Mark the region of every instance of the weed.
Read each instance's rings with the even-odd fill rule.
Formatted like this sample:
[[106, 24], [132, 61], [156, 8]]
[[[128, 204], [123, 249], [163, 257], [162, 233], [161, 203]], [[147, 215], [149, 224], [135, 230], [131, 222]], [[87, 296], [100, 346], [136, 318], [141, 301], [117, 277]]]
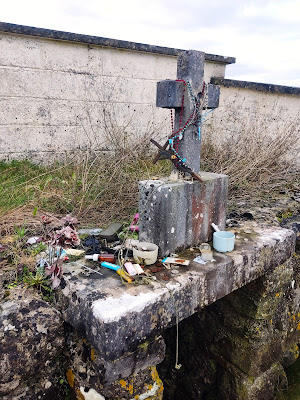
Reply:
[[47, 285], [47, 281], [45, 276], [43, 272], [39, 270], [34, 273], [36, 274], [34, 274], [26, 269], [28, 268], [24, 268], [22, 281], [29, 287], [37, 287], [40, 291], [42, 287]]
[[26, 222], [25, 220], [23, 224], [19, 229], [16, 225], [15, 228], [15, 232], [18, 239], [20, 240], [24, 239], [25, 236], [27, 231], [26, 226]]
[[276, 216], [279, 222], [281, 222], [282, 219], [290, 217], [294, 214], [293, 213], [289, 208], [288, 210], [286, 210], [282, 212], [278, 212]]
[[49, 301], [53, 300], [53, 291], [50, 286], [49, 287], [50, 282], [49, 278], [45, 275], [44, 271], [36, 270], [35, 273], [29, 271], [27, 267], [24, 267], [21, 274], [17, 276], [16, 280], [5, 285], [5, 289], [10, 290], [20, 285], [23, 285], [29, 288], [34, 288], [38, 290], [44, 300]]
[[34, 256], [40, 253], [45, 251], [47, 248], [47, 246], [42, 242], [41, 242], [37, 244], [30, 249], [30, 254]]

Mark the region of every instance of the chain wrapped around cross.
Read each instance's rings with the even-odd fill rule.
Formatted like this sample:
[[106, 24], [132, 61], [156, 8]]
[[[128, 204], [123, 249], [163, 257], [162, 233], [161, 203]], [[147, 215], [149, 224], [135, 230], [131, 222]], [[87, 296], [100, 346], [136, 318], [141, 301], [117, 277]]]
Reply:
[[218, 86], [204, 83], [204, 68], [205, 52], [191, 50], [182, 52], [178, 57], [177, 68], [177, 80], [166, 80], [157, 83], [157, 91], [156, 106], [164, 108], [175, 109], [175, 124], [170, 135], [164, 145], [160, 145], [153, 139], [149, 140], [160, 149], [153, 161], [154, 164], [159, 160], [168, 159], [173, 163], [174, 167], [185, 174], [189, 174], [198, 181], [203, 181], [199, 174], [200, 170], [201, 134], [202, 111], [204, 104], [204, 99], [206, 99], [205, 108], [212, 110], [218, 107], [220, 90]]

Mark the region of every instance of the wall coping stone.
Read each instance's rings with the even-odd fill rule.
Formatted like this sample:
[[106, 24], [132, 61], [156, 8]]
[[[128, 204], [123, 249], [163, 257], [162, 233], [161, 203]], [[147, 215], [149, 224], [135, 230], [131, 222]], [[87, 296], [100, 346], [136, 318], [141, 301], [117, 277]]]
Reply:
[[[88, 44], [129, 50], [134, 51], [147, 52], [173, 56], [178, 56], [178, 54], [185, 50], [179, 49], [152, 45], [132, 42], [89, 35], [72, 33], [68, 32], [27, 26], [8, 23], [0, 22], [0, 32], [5, 32], [15, 34], [25, 35], [45, 38], [49, 39], [83, 43]], [[225, 64], [230, 64], [235, 63], [236, 59], [233, 57], [229, 57], [205, 53], [205, 60], [207, 61]]]
[[260, 91], [268, 93], [278, 94], [282, 94], [300, 96], [300, 88], [298, 87], [285, 86], [281, 85], [261, 83], [237, 80], [221, 78], [211, 78], [211, 83], [216, 85], [220, 85], [226, 87], [244, 88], [245, 89]]

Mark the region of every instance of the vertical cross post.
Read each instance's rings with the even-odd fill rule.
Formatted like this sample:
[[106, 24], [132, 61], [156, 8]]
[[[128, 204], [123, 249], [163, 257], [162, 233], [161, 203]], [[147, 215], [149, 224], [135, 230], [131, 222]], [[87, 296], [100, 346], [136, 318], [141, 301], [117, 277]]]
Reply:
[[204, 66], [205, 53], [197, 51], [190, 50], [179, 54], [177, 65], [177, 79], [158, 82], [156, 102], [157, 107], [175, 109], [175, 122], [173, 131], [164, 145], [160, 145], [152, 139], [152, 143], [159, 148], [159, 152], [153, 161], [164, 158], [170, 159], [178, 170], [193, 176], [196, 181], [181, 180], [173, 181], [166, 179], [139, 182], [140, 196], [140, 206], [139, 237], [141, 241], [146, 241], [157, 244], [159, 248], [160, 255], [164, 256], [212, 239], [212, 232], [211, 223], [214, 222], [221, 230], [225, 228], [228, 178], [224, 175], [220, 175], [203, 172], [199, 175], [200, 167], [201, 133], [202, 109], [214, 108], [218, 107], [220, 90], [218, 86], [208, 84], [205, 88], [205, 104], [203, 104]]
[[180, 138], [175, 134], [170, 146], [170, 150], [175, 150], [181, 159], [185, 160], [186, 165], [198, 174], [200, 170], [201, 132], [201, 115], [203, 104], [203, 100], [202, 96], [204, 80], [204, 70], [205, 52], [190, 50], [182, 52], [178, 57], [177, 68], [177, 81], [167, 80], [158, 82], [157, 89], [157, 98], [156, 105], [159, 107], [175, 109], [175, 116], [174, 133], [179, 132]]
[[184, 131], [182, 140], [178, 140], [178, 153], [182, 159], [186, 159], [186, 163], [194, 172], [199, 173], [200, 169], [201, 136], [201, 113], [203, 105], [201, 97], [203, 88], [204, 76], [204, 68], [205, 52], [190, 50], [182, 53], [178, 56], [177, 71], [177, 80], [183, 80], [189, 84], [189, 86], [185, 86], [183, 110], [175, 108], [175, 123], [174, 128], [175, 132], [180, 129], [185, 122], [189, 119], [193, 111], [193, 107], [191, 95], [196, 96], [195, 100], [199, 102], [198, 116], [196, 122], [189, 127]]

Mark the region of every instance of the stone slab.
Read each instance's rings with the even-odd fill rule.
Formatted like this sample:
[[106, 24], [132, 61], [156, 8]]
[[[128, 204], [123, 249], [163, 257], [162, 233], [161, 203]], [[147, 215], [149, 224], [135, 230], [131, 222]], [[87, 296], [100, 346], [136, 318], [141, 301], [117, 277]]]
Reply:
[[157, 83], [156, 107], [169, 108], [167, 109], [176, 108], [181, 108], [182, 106], [183, 86], [184, 88], [183, 82], [171, 80], [164, 80], [166, 81], [161, 81]]
[[139, 208], [140, 218], [139, 224], [140, 232], [140, 240], [154, 243], [159, 246], [159, 253], [163, 256], [167, 255], [212, 239], [212, 233], [211, 223], [218, 225], [221, 230], [225, 228], [228, 184], [228, 177], [224, 175], [202, 172], [200, 173], [204, 183], [188, 181], [179, 181], [175, 182], [160, 180], [153, 180], [143, 181], [139, 182], [140, 198]]
[[220, 91], [220, 86], [214, 85], [209, 83], [207, 86], [208, 86], [208, 90], [207, 97], [208, 95], [207, 104], [207, 108], [210, 109], [219, 107]]
[[[263, 275], [274, 267], [286, 261], [294, 251], [295, 245], [295, 233], [289, 230], [278, 228], [263, 228], [256, 225], [249, 225], [245, 233], [241, 228], [237, 236], [235, 250], [226, 254], [214, 252], [214, 261], [203, 265], [193, 262], [187, 267], [179, 267], [179, 274], [174, 276], [168, 281], [153, 281], [151, 285], [126, 285], [122, 284], [117, 274], [109, 270], [102, 269], [103, 277], [94, 273], [87, 272], [78, 264], [70, 263], [64, 267], [64, 278], [58, 304], [62, 311], [64, 319], [78, 331], [86, 337], [94, 348], [103, 367], [101, 373], [105, 376], [105, 370], [110, 370], [120, 359], [128, 354], [138, 351], [139, 346], [147, 341], [151, 342], [162, 332], [167, 328], [176, 325], [175, 300], [179, 322], [195, 313], [200, 308], [210, 304]], [[131, 373], [136, 371], [135, 367], [130, 363]], [[121, 369], [118, 374], [123, 375]], [[143, 369], [147, 364], [143, 363]]]

